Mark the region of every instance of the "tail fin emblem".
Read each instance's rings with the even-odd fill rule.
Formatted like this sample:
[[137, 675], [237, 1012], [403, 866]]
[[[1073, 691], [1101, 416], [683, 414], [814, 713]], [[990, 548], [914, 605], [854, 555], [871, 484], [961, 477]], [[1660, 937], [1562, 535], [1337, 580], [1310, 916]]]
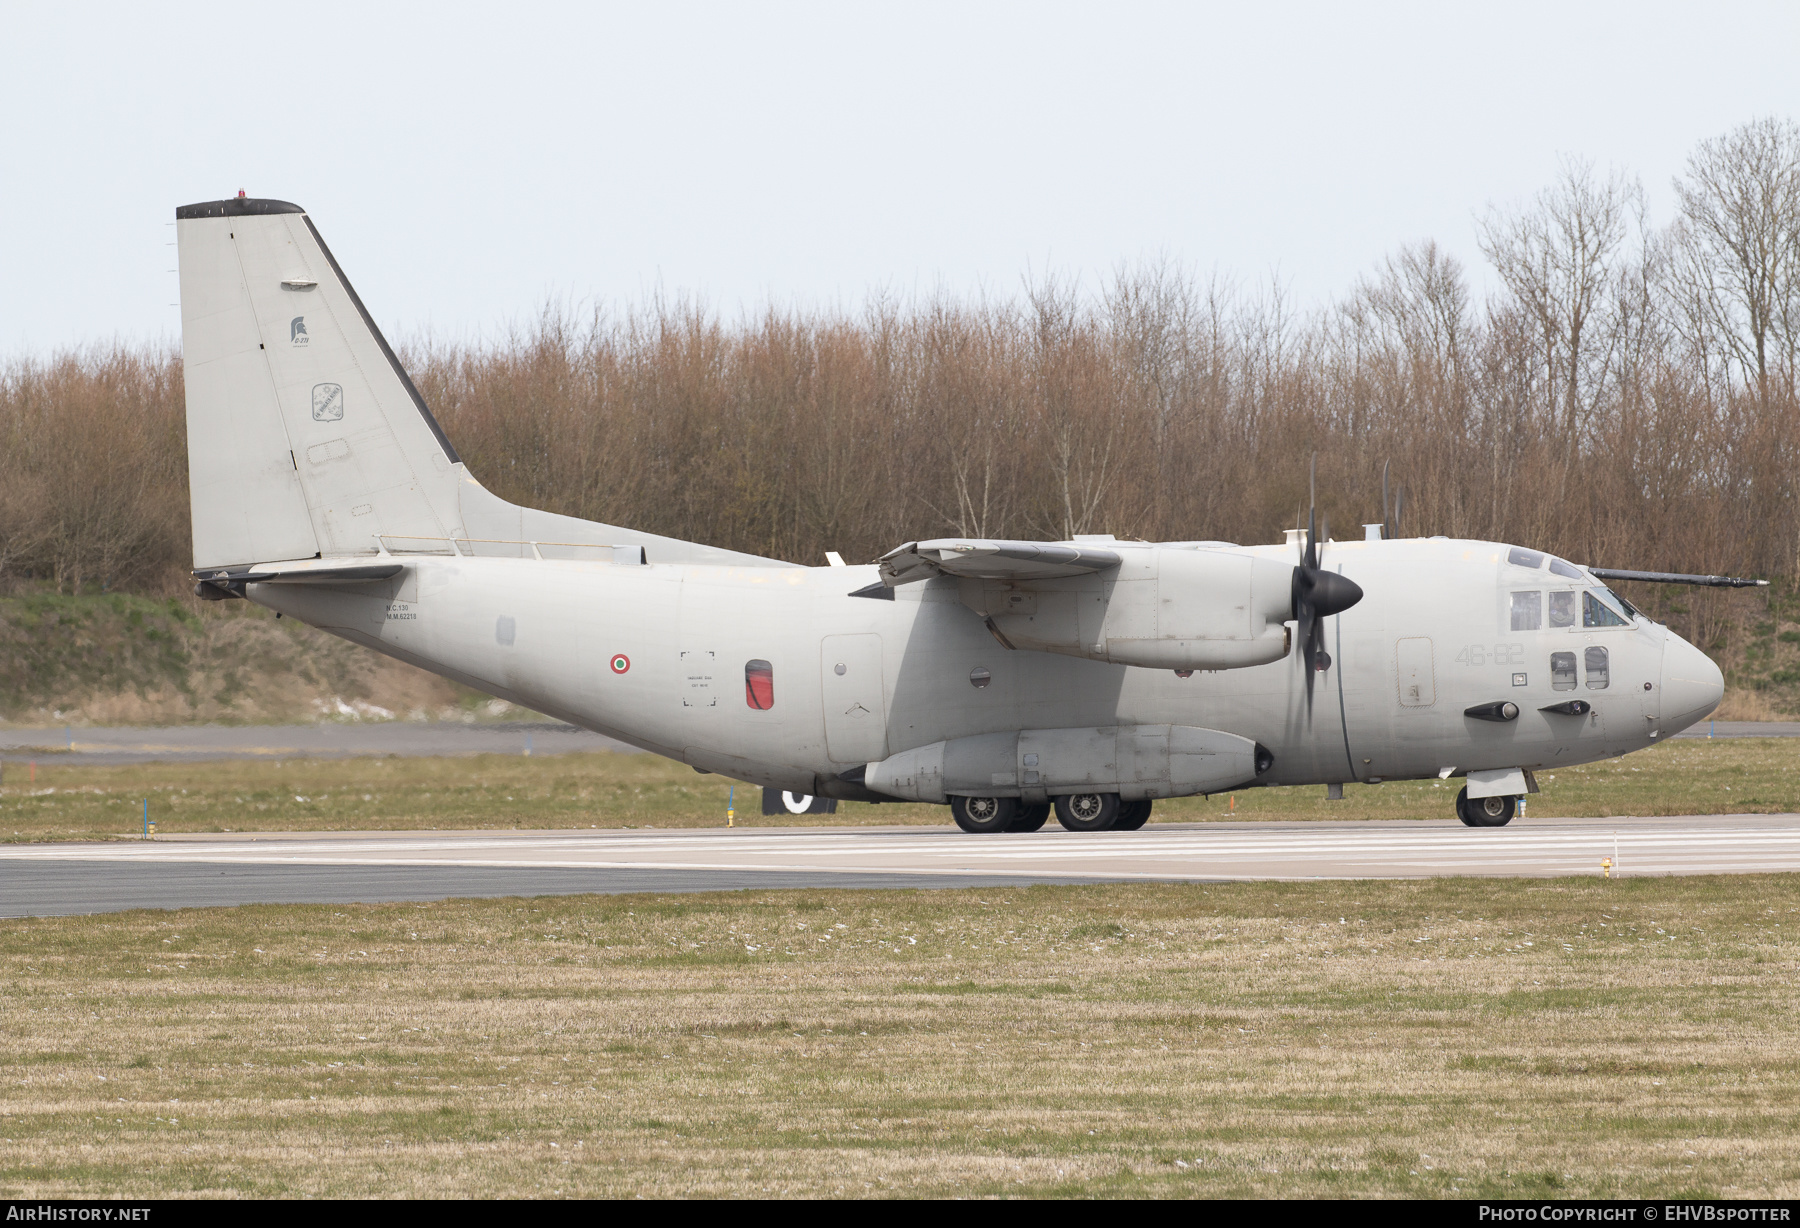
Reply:
[[334, 383], [323, 383], [314, 386], [312, 390], [312, 418], [317, 421], [340, 421], [344, 416], [344, 401], [342, 385]]
[[295, 316], [290, 323], [290, 339], [292, 344], [297, 347], [307, 346], [310, 342], [310, 338], [306, 328], [303, 316]]

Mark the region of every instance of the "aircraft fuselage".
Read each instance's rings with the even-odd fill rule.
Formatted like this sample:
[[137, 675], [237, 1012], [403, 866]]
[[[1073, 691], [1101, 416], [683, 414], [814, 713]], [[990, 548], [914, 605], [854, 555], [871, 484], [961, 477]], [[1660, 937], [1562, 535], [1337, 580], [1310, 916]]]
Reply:
[[[249, 598], [333, 633], [553, 716], [735, 779], [798, 792], [861, 796], [839, 778], [862, 765], [941, 740], [1015, 730], [1173, 724], [1227, 731], [1268, 747], [1274, 764], [1253, 783], [1288, 785], [1423, 778], [1501, 768], [1552, 769], [1639, 750], [1704, 716], [1718, 700], [1718, 670], [1695, 648], [1647, 618], [1609, 626], [1584, 626], [1580, 593], [1599, 584], [1510, 563], [1508, 546], [1467, 540], [1411, 539], [1324, 544], [1320, 564], [1357, 582], [1365, 598], [1325, 623], [1329, 668], [1319, 672], [1309, 721], [1299, 653], [1263, 666], [1187, 674], [1005, 647], [961, 600], [957, 581], [947, 576], [897, 587], [889, 601], [849, 594], [878, 582], [874, 566], [813, 568], [601, 563], [395, 554], [406, 570], [388, 583], [335, 588], [250, 584]], [[1512, 702], [1518, 717], [1497, 721], [1464, 715], [1470, 707]], [[1287, 562], [1298, 558], [1293, 545], [1233, 549]]]

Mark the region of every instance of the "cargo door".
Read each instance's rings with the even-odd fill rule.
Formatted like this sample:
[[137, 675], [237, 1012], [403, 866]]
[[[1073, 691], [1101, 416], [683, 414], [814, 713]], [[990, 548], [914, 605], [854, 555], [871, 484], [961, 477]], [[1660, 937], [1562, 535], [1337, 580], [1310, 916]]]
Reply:
[[833, 763], [845, 765], [877, 761], [887, 757], [886, 719], [881, 636], [872, 633], [827, 636], [821, 644], [821, 680], [827, 755]]

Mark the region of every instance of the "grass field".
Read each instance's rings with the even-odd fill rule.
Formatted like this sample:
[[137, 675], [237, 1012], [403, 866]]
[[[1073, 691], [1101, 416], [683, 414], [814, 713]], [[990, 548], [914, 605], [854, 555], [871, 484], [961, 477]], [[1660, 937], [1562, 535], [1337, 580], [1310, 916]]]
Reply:
[[814, 891], [204, 910], [0, 922], [0, 1192], [7, 1196], [352, 1195], [1051, 1195], [1800, 1196], [1800, 1056], [1795, 1053], [1800, 875], [1721, 878], [1095, 886], [920, 892]]
[[[9, 764], [0, 787], [0, 840], [107, 838], [138, 834], [146, 797], [160, 832], [288, 830], [627, 827], [692, 827], [724, 825], [729, 783], [656, 756], [600, 753], [549, 757], [491, 756], [455, 758], [240, 761], [100, 767], [57, 766], [52, 756], [38, 762], [35, 781], [26, 765]], [[1531, 799], [1528, 814], [1588, 816], [1800, 811], [1800, 741], [1779, 739], [1679, 740], [1623, 758], [1540, 775], [1543, 793]], [[1226, 797], [1177, 799], [1157, 803], [1156, 820], [1446, 818], [1459, 781], [1348, 785], [1342, 802], [1326, 802], [1323, 787], [1246, 790]], [[737, 786], [738, 819], [747, 824], [876, 825], [949, 822], [943, 806], [844, 803], [836, 816], [760, 816], [760, 790]]]

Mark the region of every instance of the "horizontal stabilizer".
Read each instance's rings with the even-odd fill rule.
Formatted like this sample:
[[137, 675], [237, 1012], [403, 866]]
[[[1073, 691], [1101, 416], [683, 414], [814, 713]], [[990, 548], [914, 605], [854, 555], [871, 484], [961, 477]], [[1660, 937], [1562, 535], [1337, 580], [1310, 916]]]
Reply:
[[367, 564], [310, 566], [300, 563], [272, 567], [260, 566], [220, 569], [208, 572], [196, 571], [196, 595], [209, 600], [244, 597], [244, 585], [252, 583], [331, 586], [377, 582], [395, 577], [405, 569], [401, 563], [386, 562]]
[[1589, 567], [1588, 572], [1598, 579], [1610, 581], [1615, 580], [1730, 588], [1769, 586], [1767, 580], [1723, 576], [1624, 570]]
[[389, 579], [403, 571], [402, 565], [397, 563], [337, 566], [309, 568], [290, 567], [280, 568], [252, 568], [241, 577], [244, 582], [298, 584], [335, 584], [367, 582]]
[[939, 575], [1008, 581], [1062, 578], [1107, 570], [1119, 566], [1122, 557], [1114, 551], [1088, 546], [986, 539], [937, 539], [910, 543], [887, 553], [879, 560], [881, 581], [890, 587], [927, 579]]

